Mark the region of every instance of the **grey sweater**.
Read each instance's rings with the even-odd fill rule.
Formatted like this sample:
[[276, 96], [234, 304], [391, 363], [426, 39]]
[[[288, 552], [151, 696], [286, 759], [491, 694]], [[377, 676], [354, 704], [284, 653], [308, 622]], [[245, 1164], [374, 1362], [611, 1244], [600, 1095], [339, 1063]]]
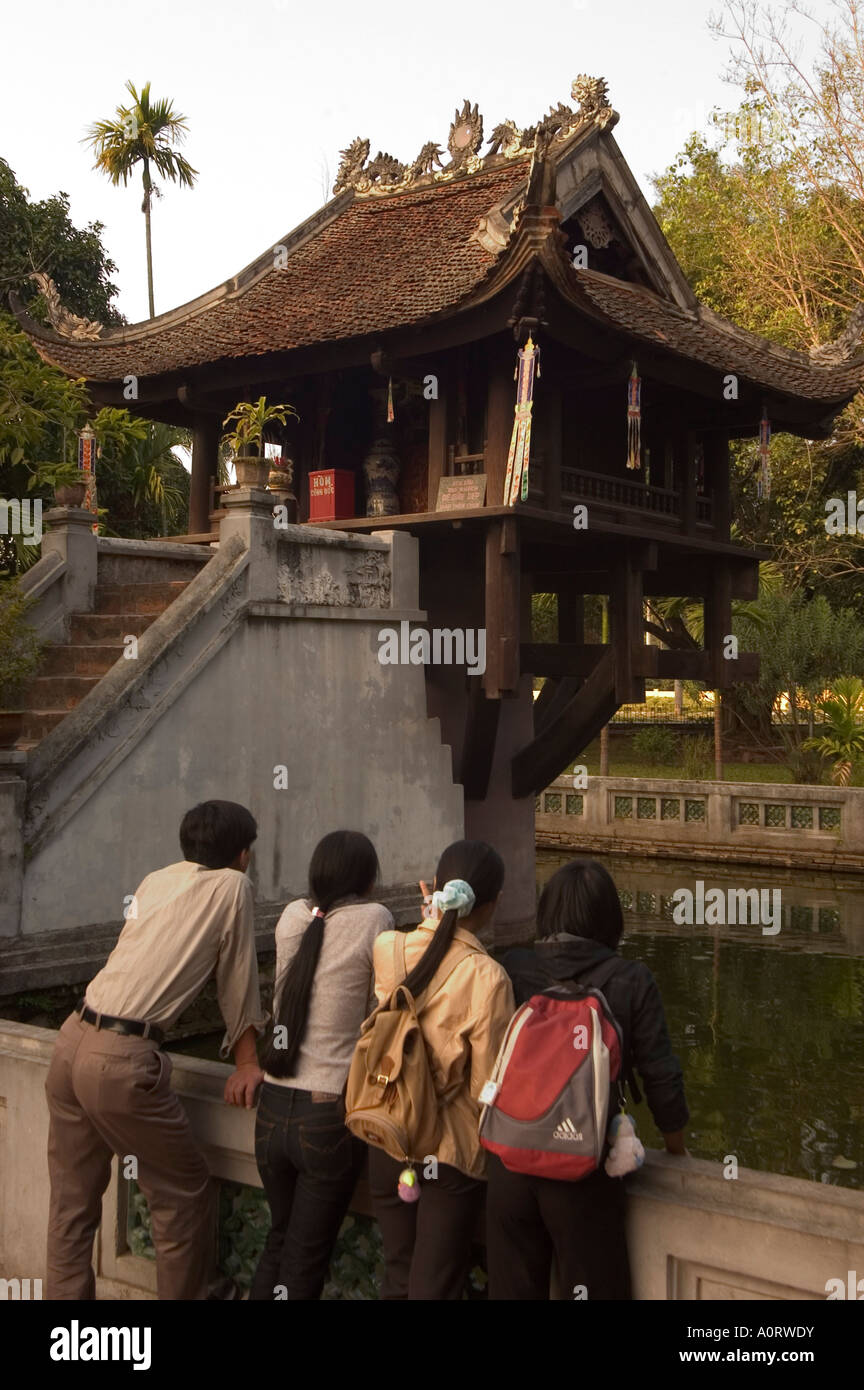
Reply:
[[[264, 1073], [269, 1083], [313, 1091], [340, 1093], [346, 1081], [353, 1052], [363, 1022], [376, 1006], [373, 984], [373, 942], [380, 933], [394, 928], [394, 921], [389, 911], [379, 903], [353, 899], [335, 907], [326, 917], [322, 945], [314, 978], [305, 1033], [293, 1075], [280, 1079]], [[276, 983], [273, 1018], [277, 1018], [282, 981], [312, 916], [309, 902], [297, 899], [285, 908], [276, 927]]]

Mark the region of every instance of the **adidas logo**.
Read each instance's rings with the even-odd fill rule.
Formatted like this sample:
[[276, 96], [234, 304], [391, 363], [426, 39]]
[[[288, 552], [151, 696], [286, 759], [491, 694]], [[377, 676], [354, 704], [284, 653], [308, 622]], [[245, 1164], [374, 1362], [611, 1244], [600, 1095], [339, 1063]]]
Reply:
[[581, 1141], [583, 1137], [582, 1132], [576, 1129], [571, 1119], [567, 1118], [559, 1124], [553, 1133], [553, 1138], [559, 1140]]

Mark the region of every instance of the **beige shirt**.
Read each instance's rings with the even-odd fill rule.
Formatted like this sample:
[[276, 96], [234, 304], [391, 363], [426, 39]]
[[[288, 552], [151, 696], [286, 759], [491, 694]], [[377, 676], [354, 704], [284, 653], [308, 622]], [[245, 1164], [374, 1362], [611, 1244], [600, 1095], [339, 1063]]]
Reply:
[[[307, 1090], [339, 1094], [345, 1085], [355, 1047], [363, 1021], [376, 1005], [373, 984], [373, 946], [377, 935], [394, 927], [394, 918], [382, 904], [354, 899], [333, 907], [326, 916], [322, 944], [315, 971], [304, 1033], [292, 1075], [282, 1078], [265, 1073], [265, 1079], [272, 1084]], [[296, 955], [311, 919], [311, 904], [304, 900], [295, 900], [284, 909], [275, 931], [277, 957], [274, 1017], [278, 1019], [284, 974]]]
[[[440, 1160], [475, 1178], [485, 1178], [485, 1151], [479, 1143], [479, 1092], [492, 1075], [500, 1044], [515, 1008], [510, 979], [502, 967], [490, 957], [480, 942], [467, 928], [457, 925], [452, 942], [471, 947], [471, 954], [456, 965], [443, 987], [421, 1006], [418, 1018], [430, 1056], [437, 1092], [442, 1098], [442, 1132], [436, 1156]], [[401, 977], [394, 952], [395, 932], [378, 935], [374, 947], [375, 989], [379, 1002], [386, 1000]], [[407, 970], [412, 971], [433, 939], [436, 923], [428, 922], [408, 933], [404, 938]]]
[[215, 973], [219, 1005], [227, 1030], [220, 1049], [224, 1057], [250, 1025], [262, 1033], [268, 1017], [261, 1007], [253, 919], [253, 889], [246, 875], [232, 868], [214, 870], [189, 861], [182, 861], [152, 873], [142, 881], [128, 909], [126, 922], [106, 963], [87, 988], [85, 999], [90, 1008], [108, 1015], [154, 1023], [167, 1032]]

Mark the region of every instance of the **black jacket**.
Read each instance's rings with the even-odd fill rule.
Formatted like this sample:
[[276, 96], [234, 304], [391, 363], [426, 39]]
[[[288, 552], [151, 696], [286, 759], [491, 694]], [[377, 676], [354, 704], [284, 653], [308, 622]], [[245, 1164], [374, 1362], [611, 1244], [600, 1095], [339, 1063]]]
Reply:
[[624, 1036], [624, 1076], [634, 1067], [643, 1085], [649, 1107], [661, 1134], [683, 1130], [689, 1117], [680, 1063], [672, 1051], [661, 996], [652, 972], [642, 962], [626, 960], [598, 941], [563, 933], [536, 942], [534, 948], [513, 948], [501, 960], [512, 980], [517, 1006], [549, 985], [578, 978], [579, 983], [601, 989]]

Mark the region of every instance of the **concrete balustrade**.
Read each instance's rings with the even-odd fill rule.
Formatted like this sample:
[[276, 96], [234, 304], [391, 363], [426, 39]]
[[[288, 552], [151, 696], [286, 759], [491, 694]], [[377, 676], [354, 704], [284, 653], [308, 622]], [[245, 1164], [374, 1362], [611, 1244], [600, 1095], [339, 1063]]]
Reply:
[[536, 834], [538, 847], [693, 857], [709, 860], [849, 871], [864, 871], [864, 789], [825, 786], [589, 776], [583, 789], [570, 774], [556, 779], [536, 800]]
[[[630, 1179], [628, 1232], [635, 1298], [642, 1300], [824, 1299], [829, 1279], [847, 1280], [849, 1270], [864, 1276], [864, 1193], [739, 1167], [737, 1178], [726, 1177], [720, 1163], [649, 1152], [644, 1168]], [[49, 1030], [0, 1021], [0, 1279], [44, 1279], [48, 1191], [46, 1153], [48, 1121], [44, 1082], [56, 1033]], [[216, 1179], [260, 1186], [253, 1151], [254, 1113], [227, 1106], [221, 1099], [228, 1066], [175, 1054], [173, 1084], [183, 1100]], [[127, 1182], [117, 1176], [117, 1164], [105, 1196], [101, 1228], [94, 1253], [98, 1297], [105, 1299], [145, 1299], [155, 1297], [154, 1261], [130, 1253], [126, 1237]], [[365, 1207], [361, 1185], [354, 1205]]]

